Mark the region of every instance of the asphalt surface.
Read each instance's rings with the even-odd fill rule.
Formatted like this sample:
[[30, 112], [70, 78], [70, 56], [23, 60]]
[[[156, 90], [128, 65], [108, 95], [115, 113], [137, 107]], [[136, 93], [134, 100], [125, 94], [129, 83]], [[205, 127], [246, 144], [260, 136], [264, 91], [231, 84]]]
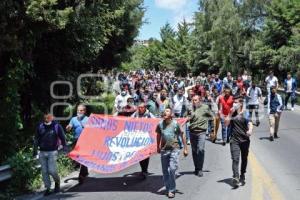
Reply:
[[[268, 119], [264, 117], [260, 126], [254, 129], [254, 134], [251, 139], [249, 160], [246, 177], [246, 184], [236, 189], [232, 187], [231, 182], [232, 172], [229, 145], [222, 146], [218, 140], [216, 145], [206, 140], [206, 154], [203, 177], [196, 177], [193, 173], [194, 168], [191, 153], [186, 159], [181, 154], [179, 169], [180, 176], [176, 179], [177, 187], [177, 191], [175, 199], [194, 200], [204, 199], [211, 200], [278, 200], [284, 199], [289, 200], [300, 200], [300, 108], [296, 111], [285, 111], [282, 116], [280, 124], [279, 135], [280, 138], [271, 143], [268, 139], [269, 133]], [[113, 200], [117, 199], [124, 200], [144, 200], [168, 199], [164, 194], [160, 159], [160, 155], [153, 155], [150, 160], [149, 171], [151, 174], [146, 180], [142, 180], [136, 175], [140, 170], [139, 165], [133, 166], [119, 173], [110, 175], [104, 175], [91, 173], [83, 185], [77, 185], [64, 191], [57, 195], [52, 195], [44, 199], [96, 200], [100, 199]], [[218, 138], [222, 137], [219, 133]]]

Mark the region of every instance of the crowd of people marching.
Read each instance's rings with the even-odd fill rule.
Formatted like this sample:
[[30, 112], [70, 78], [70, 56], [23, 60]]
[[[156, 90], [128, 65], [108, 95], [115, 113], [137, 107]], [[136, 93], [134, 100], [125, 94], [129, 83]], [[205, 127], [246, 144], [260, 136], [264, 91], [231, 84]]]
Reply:
[[[287, 108], [289, 99], [291, 99], [291, 108], [293, 112], [296, 98], [297, 82], [289, 73], [283, 83], [285, 94], [285, 100], [276, 92], [280, 85], [272, 70], [265, 79], [266, 95], [264, 99], [262, 90], [252, 79], [246, 71], [235, 78], [229, 71], [223, 79], [217, 74], [208, 74], [200, 73], [200, 77], [188, 74], [184, 77], [179, 77], [170, 71], [159, 72], [140, 70], [134, 72], [122, 73], [115, 77], [112, 87], [116, 96], [114, 104], [114, 116], [124, 116], [138, 118], [161, 118], [161, 122], [157, 126], [156, 130], [157, 136], [157, 149], [161, 156], [163, 178], [168, 198], [174, 198], [176, 189], [176, 172], [179, 160], [180, 150], [183, 149], [184, 156], [188, 156], [188, 145], [191, 145], [193, 162], [195, 167], [195, 176], [203, 177], [203, 167], [205, 155], [205, 142], [208, 136], [214, 144], [218, 141], [218, 132], [220, 127], [222, 145], [230, 144], [230, 150], [232, 159], [233, 183], [236, 187], [240, 184], [244, 184], [247, 165], [247, 160], [250, 143], [250, 137], [253, 133], [253, 125], [258, 126], [263, 113], [266, 106], [270, 129], [269, 141], [279, 138], [278, 128], [282, 111]], [[55, 177], [55, 191], [59, 192], [59, 180], [54, 163], [48, 164], [45, 159], [56, 158], [57, 154], [51, 152], [57, 150], [56, 144], [52, 145], [48, 142], [43, 142], [43, 136], [49, 130], [62, 132], [59, 135], [61, 141], [65, 141], [62, 127], [58, 124], [53, 122], [53, 117], [49, 114], [45, 114], [45, 121], [39, 126], [36, 136], [36, 144], [40, 149], [40, 159], [42, 166], [43, 178], [46, 188], [46, 195], [50, 194], [50, 184], [49, 174]], [[77, 116], [73, 117], [65, 130], [74, 130], [76, 141], [80, 135], [87, 121], [86, 108], [82, 103], [77, 108]], [[150, 157], [140, 162], [142, 179], [146, 179], [148, 175], [148, 168]], [[88, 170], [85, 166], [81, 166], [78, 182], [82, 183], [88, 174]], [[177, 123], [176, 118], [187, 118], [187, 123], [182, 127]], [[238, 167], [241, 156], [241, 168]]]

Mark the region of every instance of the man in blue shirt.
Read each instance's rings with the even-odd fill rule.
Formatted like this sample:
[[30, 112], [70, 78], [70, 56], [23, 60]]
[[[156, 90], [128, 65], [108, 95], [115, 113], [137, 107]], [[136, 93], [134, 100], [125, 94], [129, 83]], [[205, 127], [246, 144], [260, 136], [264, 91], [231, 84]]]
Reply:
[[268, 95], [268, 112], [269, 116], [270, 132], [270, 141], [274, 141], [274, 136], [276, 139], [280, 137], [278, 137], [278, 132], [280, 119], [283, 107], [282, 97], [278, 94], [277, 95], [277, 91], [276, 86], [272, 86], [270, 95]]
[[[77, 116], [73, 117], [68, 125], [67, 124], [66, 130], [69, 131], [74, 130], [74, 144], [76, 144], [78, 139], [84, 128], [84, 127], [88, 120], [88, 118], [86, 115], [86, 106], [82, 104], [79, 104], [77, 108]], [[80, 165], [80, 171], [78, 179], [80, 184], [82, 184], [86, 176], [87, 177], [88, 175], [88, 169], [86, 166], [82, 165]]]
[[284, 82], [285, 98], [285, 102], [284, 100], [285, 105], [285, 109], [287, 109], [287, 105], [290, 98], [291, 98], [291, 110], [294, 111], [294, 107], [296, 98], [297, 82], [296, 79], [291, 76], [291, 73], [288, 73], [287, 77]]

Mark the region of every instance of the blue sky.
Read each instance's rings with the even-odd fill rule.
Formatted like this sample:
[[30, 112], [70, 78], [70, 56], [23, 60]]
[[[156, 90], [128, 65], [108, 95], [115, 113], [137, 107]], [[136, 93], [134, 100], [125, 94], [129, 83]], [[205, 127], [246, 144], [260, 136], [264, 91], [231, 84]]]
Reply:
[[159, 39], [160, 38], [159, 34], [160, 28], [168, 22], [175, 28], [177, 23], [182, 21], [184, 17], [187, 21], [192, 21], [194, 12], [198, 10], [198, 0], [144, 0], [144, 6], [146, 7], [146, 11], [144, 19], [147, 23], [143, 25], [140, 31], [138, 38], [143, 40], [152, 37]]

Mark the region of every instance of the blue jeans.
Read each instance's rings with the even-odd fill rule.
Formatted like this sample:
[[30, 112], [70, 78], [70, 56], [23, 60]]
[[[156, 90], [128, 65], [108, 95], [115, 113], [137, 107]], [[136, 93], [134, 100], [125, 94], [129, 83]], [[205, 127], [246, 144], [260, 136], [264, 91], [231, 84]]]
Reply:
[[50, 189], [51, 188], [51, 184], [50, 175], [52, 176], [56, 184], [60, 182], [60, 179], [58, 173], [56, 164], [58, 153], [57, 151], [40, 151], [39, 156], [39, 160], [41, 165], [42, 175], [43, 181], [46, 189]]
[[205, 139], [206, 137], [205, 132], [204, 132], [200, 134], [193, 134], [191, 131], [190, 135], [190, 139], [192, 151], [192, 155], [195, 168], [195, 171], [199, 171], [203, 169], [204, 160], [205, 156]]
[[231, 134], [231, 128], [229, 124], [229, 126], [225, 126], [225, 122], [224, 118], [221, 118], [222, 132], [222, 136], [223, 142], [229, 141]]
[[190, 134], [189, 127], [189, 123], [186, 123], [185, 127], [187, 128], [185, 128], [186, 132], [186, 140], [189, 141], [190, 141]]
[[212, 132], [214, 127], [213, 126], [213, 120], [208, 120], [208, 123], [207, 134], [211, 134], [211, 132]]
[[167, 193], [168, 192], [172, 192], [173, 194], [176, 190], [176, 181], [175, 183], [176, 177], [176, 171], [178, 168], [179, 158], [180, 150], [179, 149], [176, 149], [172, 150], [162, 150], [161, 153], [161, 158], [163, 177], [164, 184], [166, 188]]

